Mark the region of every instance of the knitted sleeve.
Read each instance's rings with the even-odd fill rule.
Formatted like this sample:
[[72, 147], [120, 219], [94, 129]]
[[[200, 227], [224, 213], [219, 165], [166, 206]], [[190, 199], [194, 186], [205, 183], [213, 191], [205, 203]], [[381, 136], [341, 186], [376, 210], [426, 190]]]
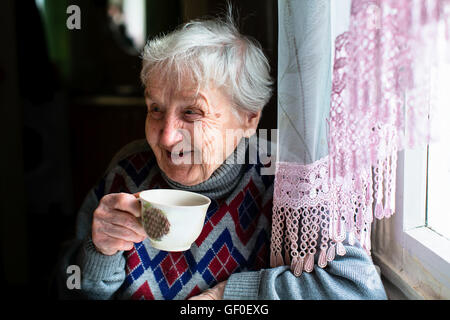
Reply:
[[[98, 205], [99, 201], [98, 187], [90, 191], [84, 201], [78, 213], [76, 225], [76, 234], [75, 238], [64, 245], [58, 266], [58, 273], [56, 283], [59, 297], [62, 299], [93, 299], [104, 300], [114, 298], [114, 294], [121, 286], [125, 278], [125, 259], [122, 251], [110, 256], [103, 255], [97, 251], [92, 242], [91, 237], [91, 226], [93, 213]], [[80, 287], [71, 288], [67, 285], [67, 281], [70, 274], [66, 273], [70, 265], [79, 267], [81, 276]]]
[[232, 274], [227, 282], [224, 294], [224, 300], [318, 300], [322, 299], [331, 300], [383, 300], [387, 298], [383, 285], [374, 265], [364, 250], [357, 243], [353, 246], [346, 244], [345, 248], [347, 253], [343, 256], [338, 256], [324, 268], [314, 265], [314, 271], [310, 273], [303, 272], [300, 277], [296, 277], [290, 270], [288, 266], [284, 266], [270, 269]]
[[[125, 268], [125, 258], [122, 251], [121, 251], [109, 257], [98, 252], [92, 242], [91, 235], [91, 228], [93, 213], [97, 207], [100, 199], [105, 195], [105, 181], [112, 177], [115, 167], [121, 159], [123, 159], [134, 153], [149, 149], [145, 139], [132, 142], [121, 149], [114, 157], [100, 182], [88, 193], [77, 215], [75, 238], [63, 245], [57, 268], [57, 273], [54, 280], [56, 289], [60, 298], [65, 299], [94, 299], [103, 300], [115, 298], [115, 294], [123, 283], [126, 277]], [[67, 269], [70, 265], [79, 266], [81, 277], [80, 289], [69, 289], [67, 285], [68, 274]]]

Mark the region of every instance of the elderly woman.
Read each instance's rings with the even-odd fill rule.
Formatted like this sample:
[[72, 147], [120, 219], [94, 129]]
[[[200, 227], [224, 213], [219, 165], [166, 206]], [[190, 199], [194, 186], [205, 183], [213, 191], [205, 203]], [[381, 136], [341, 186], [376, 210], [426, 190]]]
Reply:
[[[330, 263], [329, 269], [295, 278], [288, 267], [268, 268], [273, 188], [273, 175], [262, 175], [263, 165], [258, 157], [256, 163], [243, 162], [251, 154], [255, 154], [257, 146], [248, 141], [255, 133], [263, 108], [271, 96], [271, 79], [269, 73], [269, 64], [257, 42], [240, 34], [234, 24], [230, 15], [227, 19], [192, 21], [163, 37], [150, 40], [144, 50], [141, 78], [145, 88], [145, 97], [148, 110], [145, 129], [146, 141], [125, 147], [113, 161], [105, 176], [90, 192], [84, 201], [77, 220], [77, 236], [65, 254], [60, 277], [62, 297], [79, 296], [95, 299], [294, 299], [345, 298], [386, 298], [381, 283], [370, 260], [360, 248], [349, 248], [346, 257], [352, 270], [342, 266], [342, 257]], [[165, 252], [152, 247], [139, 221], [140, 205], [136, 197], [140, 191], [153, 188], [171, 188], [192, 191], [208, 196], [212, 200], [202, 232], [190, 249], [183, 252]], [[68, 290], [66, 286], [66, 267], [71, 264], [78, 265], [81, 271], [81, 285], [79, 289]], [[233, 140], [226, 134], [232, 130]]]

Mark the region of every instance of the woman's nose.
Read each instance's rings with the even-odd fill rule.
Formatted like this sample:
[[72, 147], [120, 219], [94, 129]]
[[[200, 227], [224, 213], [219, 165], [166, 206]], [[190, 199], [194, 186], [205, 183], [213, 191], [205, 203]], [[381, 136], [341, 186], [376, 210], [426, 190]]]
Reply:
[[163, 126], [160, 133], [160, 145], [167, 149], [171, 149], [178, 143], [182, 142], [183, 138], [182, 132], [177, 120], [173, 115], [167, 115], [164, 119]]

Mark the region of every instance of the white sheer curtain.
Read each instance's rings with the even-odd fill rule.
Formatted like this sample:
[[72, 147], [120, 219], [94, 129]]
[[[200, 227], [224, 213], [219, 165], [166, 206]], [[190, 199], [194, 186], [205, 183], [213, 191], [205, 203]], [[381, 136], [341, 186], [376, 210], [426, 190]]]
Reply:
[[278, 70], [278, 125], [279, 130], [276, 180], [274, 194], [274, 214], [271, 253], [271, 266], [288, 264], [297, 276], [304, 271], [312, 272], [315, 258], [320, 256], [319, 266], [323, 267], [335, 257], [335, 243], [330, 241], [328, 227], [330, 222], [329, 211], [325, 204], [328, 192], [327, 177], [327, 118], [329, 114], [331, 85], [331, 25], [330, 0], [301, 1], [280, 0], [278, 4], [279, 17]]

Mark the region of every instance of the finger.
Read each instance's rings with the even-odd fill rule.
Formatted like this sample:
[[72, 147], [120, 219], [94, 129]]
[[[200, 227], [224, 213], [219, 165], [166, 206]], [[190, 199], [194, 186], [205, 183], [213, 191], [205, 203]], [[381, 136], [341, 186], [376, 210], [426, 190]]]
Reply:
[[140, 234], [137, 233], [128, 228], [108, 223], [103, 223], [102, 227], [100, 227], [99, 232], [103, 232], [105, 234], [110, 237], [116, 238], [129, 242], [137, 243], [141, 242], [146, 238], [144, 235]]
[[141, 213], [141, 205], [139, 201], [133, 194], [123, 193], [116, 193], [108, 195], [109, 197], [105, 200], [107, 204], [110, 208], [130, 213], [136, 217], [140, 217]]
[[121, 249], [119, 250], [127, 251], [132, 250], [134, 246], [134, 242], [122, 241], [119, 247]]
[[226, 285], [227, 281], [222, 281], [213, 287], [206, 290], [200, 294], [196, 296], [190, 298], [190, 299], [195, 300], [219, 300], [223, 299], [224, 290]]
[[196, 296], [194, 296], [188, 299], [189, 300], [216, 300], [215, 296], [209, 293], [211, 292], [206, 291]]
[[201, 295], [194, 296], [188, 299], [189, 300], [211, 300], [208, 298], [206, 298], [202, 295], [204, 294], [199, 294]]
[[127, 213], [122, 211], [116, 210], [110, 210], [108, 216], [103, 219], [105, 222], [123, 227], [127, 228], [140, 235], [146, 237], [147, 235], [139, 219]]
[[139, 199], [140, 193], [142, 192], [138, 192], [133, 194], [137, 199]]
[[105, 239], [101, 241], [101, 249], [96, 246], [98, 250], [102, 253], [106, 255], [111, 255], [115, 254], [119, 251], [127, 251], [132, 250], [134, 245], [133, 242], [130, 242], [119, 239], [112, 237], [106, 237]]

